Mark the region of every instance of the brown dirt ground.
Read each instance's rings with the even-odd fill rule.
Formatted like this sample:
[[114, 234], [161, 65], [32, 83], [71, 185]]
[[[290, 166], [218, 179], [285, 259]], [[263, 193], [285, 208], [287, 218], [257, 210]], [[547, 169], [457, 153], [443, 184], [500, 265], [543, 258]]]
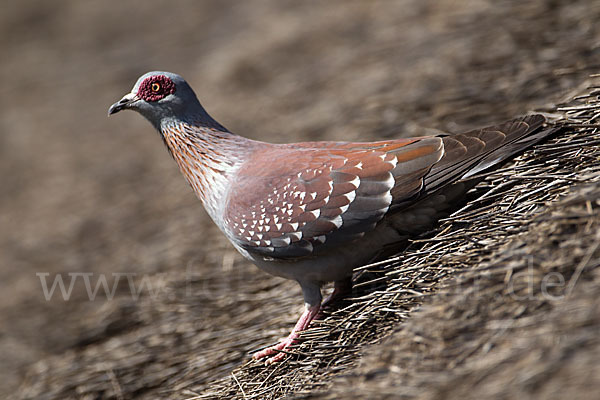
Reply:
[[[526, 2], [482, 0], [326, 1], [260, 0], [244, 1], [156, 1], [104, 2], [8, 0], [0, 14], [0, 45], [3, 50], [0, 118], [0, 396], [25, 399], [112, 398], [279, 398], [285, 396], [332, 398], [583, 397], [600, 390], [598, 359], [598, 190], [580, 184], [597, 180], [597, 135], [572, 129], [537, 152], [526, 154], [515, 169], [497, 172], [487, 186], [508, 185], [493, 198], [507, 214], [478, 223], [449, 221], [442, 226], [471, 225], [470, 236], [447, 235], [400, 260], [359, 273], [355, 299], [303, 336], [300, 354], [273, 368], [247, 362], [249, 353], [287, 334], [301, 308], [301, 296], [296, 284], [265, 275], [240, 257], [211, 223], [149, 125], [138, 116], [124, 113], [107, 120], [106, 108], [128, 90], [139, 75], [155, 68], [184, 74], [210, 112], [230, 130], [256, 139], [284, 142], [302, 140], [364, 140], [412, 135], [436, 130], [457, 131], [493, 123], [533, 110], [553, 111], [553, 105], [585, 88], [588, 74], [600, 72], [600, 3], [591, 0]], [[113, 299], [89, 301], [82, 280], [75, 284], [69, 302], [57, 296], [46, 302], [37, 273], [66, 274], [74, 272], [100, 274], [128, 273], [152, 286], [136, 300], [122, 281]], [[524, 272], [530, 255], [536, 256], [534, 285], [550, 272], [579, 277], [568, 296], [552, 299], [506, 296], [507, 271]], [[583, 153], [570, 149], [569, 158], [555, 148], [577, 142]], [[552, 190], [543, 189], [553, 175], [560, 176]], [[439, 262], [434, 251], [447, 252], [449, 259]], [[512, 178], [536, 170], [538, 178]]]

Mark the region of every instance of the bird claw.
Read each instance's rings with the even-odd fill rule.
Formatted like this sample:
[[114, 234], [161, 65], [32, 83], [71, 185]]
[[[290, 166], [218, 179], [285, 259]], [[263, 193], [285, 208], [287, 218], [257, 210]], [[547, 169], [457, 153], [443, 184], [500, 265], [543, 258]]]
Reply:
[[259, 360], [262, 358], [272, 356], [265, 361], [265, 365], [269, 365], [280, 361], [284, 358], [287, 353], [286, 349], [287, 349], [291, 346], [296, 342], [295, 337], [290, 336], [276, 345], [257, 352], [251, 357], [255, 360]]
[[296, 343], [300, 332], [305, 330], [313, 319], [318, 315], [320, 308], [320, 300], [319, 303], [313, 306], [307, 307], [287, 338], [283, 340], [276, 345], [260, 351], [253, 355], [253, 359], [258, 360], [275, 354], [274, 356], [267, 359], [265, 363], [267, 365], [281, 361], [289, 351], [285, 351]]

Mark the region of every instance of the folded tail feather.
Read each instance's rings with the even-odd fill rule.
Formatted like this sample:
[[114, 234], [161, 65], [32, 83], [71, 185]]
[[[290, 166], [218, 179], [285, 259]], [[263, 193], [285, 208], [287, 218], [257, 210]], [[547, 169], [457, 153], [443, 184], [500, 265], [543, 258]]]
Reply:
[[411, 235], [431, 229], [434, 223], [445, 216], [464, 200], [467, 192], [485, 177], [481, 173], [499, 166], [505, 161], [535, 144], [557, 131], [556, 127], [545, 127], [546, 118], [541, 114], [527, 116], [489, 127], [455, 135], [441, 135], [444, 146], [444, 155], [423, 178], [423, 187], [416, 198], [395, 205], [393, 214], [389, 216], [393, 225], [399, 232]]

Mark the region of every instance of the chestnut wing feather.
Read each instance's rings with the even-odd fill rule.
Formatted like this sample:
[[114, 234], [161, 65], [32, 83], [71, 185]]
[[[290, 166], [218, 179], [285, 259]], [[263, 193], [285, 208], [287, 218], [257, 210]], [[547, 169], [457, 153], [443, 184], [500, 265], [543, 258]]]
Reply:
[[427, 225], [458, 196], [470, 187], [460, 182], [504, 160], [552, 133], [553, 129], [540, 130], [546, 119], [540, 115], [532, 115], [494, 126], [457, 135], [446, 135], [367, 143], [320, 142], [285, 145], [273, 145], [264, 151], [253, 155], [240, 169], [227, 199], [224, 215], [226, 233], [236, 245], [250, 252], [274, 258], [296, 258], [315, 254], [325, 247], [353, 241], [375, 228], [385, 215], [393, 212], [396, 224], [403, 225], [399, 231], [408, 229], [406, 217], [417, 217], [428, 220], [415, 226]]
[[403, 201], [417, 194], [423, 186], [423, 177], [443, 155], [442, 139], [433, 137], [369, 143], [325, 143], [316, 148], [316, 144], [273, 145], [270, 151], [256, 154], [241, 168], [229, 193], [225, 210], [225, 223], [228, 235], [235, 244], [248, 251], [276, 258], [296, 258], [310, 255], [319, 251], [326, 242], [329, 246], [358, 239], [378, 224], [394, 202]]

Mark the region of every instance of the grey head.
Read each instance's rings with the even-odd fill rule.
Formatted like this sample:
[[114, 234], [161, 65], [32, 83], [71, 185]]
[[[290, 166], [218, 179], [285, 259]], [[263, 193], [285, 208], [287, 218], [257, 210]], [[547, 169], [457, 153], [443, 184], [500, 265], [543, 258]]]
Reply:
[[158, 71], [153, 71], [143, 75], [138, 79], [130, 93], [125, 94], [122, 99], [112, 105], [107, 112], [109, 116], [122, 110], [129, 109], [137, 111], [153, 124], [156, 129], [160, 131], [162, 127], [174, 123], [197, 124], [219, 128], [223, 128], [211, 118], [200, 104], [194, 91], [182, 77], [174, 73]]

